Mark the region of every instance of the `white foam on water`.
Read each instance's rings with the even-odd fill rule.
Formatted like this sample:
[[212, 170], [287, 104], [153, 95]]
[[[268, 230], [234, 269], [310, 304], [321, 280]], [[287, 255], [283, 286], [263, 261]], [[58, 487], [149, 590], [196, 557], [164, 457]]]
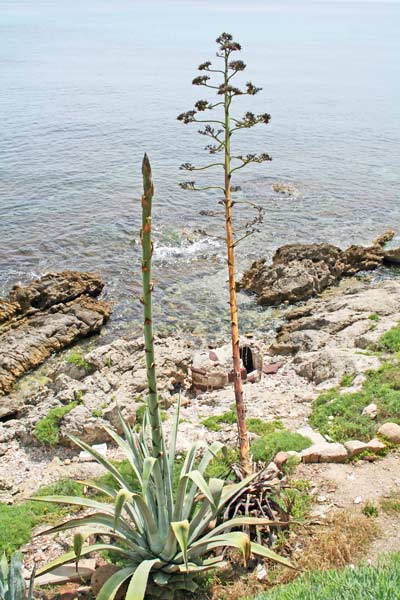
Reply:
[[155, 246], [154, 255], [155, 259], [164, 260], [184, 258], [191, 260], [190, 259], [205, 255], [216, 254], [218, 249], [221, 247], [221, 243], [215, 239], [203, 238], [192, 243], [188, 242], [184, 245], [180, 246], [170, 246], [166, 245], [162, 246]]

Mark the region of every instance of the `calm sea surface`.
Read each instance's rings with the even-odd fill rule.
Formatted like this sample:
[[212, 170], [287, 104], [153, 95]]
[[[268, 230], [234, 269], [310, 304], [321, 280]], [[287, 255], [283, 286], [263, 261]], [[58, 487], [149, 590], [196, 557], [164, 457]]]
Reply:
[[[296, 241], [325, 241], [339, 244], [366, 243], [385, 228], [400, 228], [400, 2], [352, 1], [257, 0], [112, 1], [92, 0], [0, 0], [0, 294], [17, 281], [28, 280], [50, 270], [79, 269], [100, 271], [107, 283], [106, 296], [115, 303], [108, 335], [119, 335], [136, 328], [141, 315], [138, 234], [140, 219], [140, 163], [145, 150], [151, 158], [156, 186], [155, 232], [156, 240], [155, 276], [158, 329], [182, 330], [214, 339], [224, 335], [228, 329], [225, 263], [218, 221], [198, 213], [217, 206], [218, 197], [213, 192], [198, 194], [181, 190], [179, 164], [188, 161], [203, 165], [209, 156], [202, 150], [205, 140], [195, 132], [197, 128], [176, 122], [177, 113], [190, 109], [196, 99], [204, 97], [204, 90], [190, 86], [198, 64], [215, 56], [214, 38], [222, 31], [231, 31], [244, 48], [242, 56], [248, 66], [246, 77], [264, 89], [256, 98], [239, 99], [238, 116], [247, 110], [272, 113], [272, 123], [238, 135], [238, 152], [268, 151], [274, 162], [239, 171], [236, 183], [242, 185], [241, 197], [259, 202], [267, 209], [263, 230], [238, 248], [239, 271], [257, 257], [268, 256], [281, 244]], [[269, 329], [268, 314], [257, 308], [252, 299], [240, 294], [240, 306], [245, 330]], [[270, 186], [279, 180], [294, 185], [299, 192], [293, 197], [280, 196]]]

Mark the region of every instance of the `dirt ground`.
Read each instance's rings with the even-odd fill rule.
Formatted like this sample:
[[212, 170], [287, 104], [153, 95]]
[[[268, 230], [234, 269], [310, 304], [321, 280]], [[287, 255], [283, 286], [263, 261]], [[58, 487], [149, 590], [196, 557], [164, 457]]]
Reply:
[[400, 552], [400, 513], [387, 514], [380, 505], [381, 500], [389, 497], [394, 492], [400, 493], [400, 449], [375, 462], [360, 461], [346, 464], [321, 464], [301, 465], [297, 468], [295, 477], [309, 480], [312, 486], [310, 490], [316, 502], [311, 515], [317, 519], [323, 519], [343, 510], [352, 511], [360, 513], [367, 503], [376, 506], [378, 510], [378, 516], [374, 517], [379, 528], [379, 535], [367, 551], [364, 559], [373, 563], [377, 561], [380, 555], [390, 552]]

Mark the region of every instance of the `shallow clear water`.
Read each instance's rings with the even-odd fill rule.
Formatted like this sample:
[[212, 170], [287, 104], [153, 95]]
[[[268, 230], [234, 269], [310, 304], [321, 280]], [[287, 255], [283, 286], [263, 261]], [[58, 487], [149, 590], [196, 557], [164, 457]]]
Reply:
[[[115, 304], [109, 331], [113, 336], [136, 328], [140, 314], [140, 273], [137, 241], [140, 218], [140, 163], [145, 150], [151, 158], [156, 186], [155, 232], [156, 236], [155, 295], [158, 328], [180, 329], [215, 338], [225, 334], [228, 326], [224, 248], [218, 238], [206, 239], [204, 231], [218, 236], [218, 223], [198, 212], [215, 206], [217, 198], [213, 193], [195, 194], [181, 190], [177, 184], [183, 178], [178, 168], [182, 162], [200, 163], [209, 157], [203, 151], [204, 139], [196, 134], [196, 128], [177, 123], [175, 115], [192, 107], [194, 100], [205, 95], [190, 85], [198, 64], [214, 56], [214, 38], [223, 30], [231, 31], [244, 47], [243, 58], [248, 65], [246, 76], [265, 89], [258, 96], [239, 103], [238, 111], [271, 112], [272, 123], [241, 134], [238, 151], [268, 151], [274, 162], [241, 171], [237, 180], [246, 196], [266, 206], [266, 218], [261, 232], [238, 248], [239, 270], [256, 258], [269, 255], [281, 244], [294, 241], [327, 241], [343, 245], [355, 242], [366, 243], [387, 227], [400, 230], [400, 2], [250, 0], [246, 2], [210, 0], [162, 1], [93, 0], [61, 2], [46, 0], [0, 0], [0, 109], [2, 118], [0, 141], [0, 292], [5, 292], [12, 283], [52, 270], [68, 268], [100, 271], [107, 283], [106, 294]], [[240, 294], [244, 330], [269, 329], [269, 317], [247, 297]], [[275, 194], [270, 187], [276, 180], [290, 183], [299, 190], [295, 198]]]

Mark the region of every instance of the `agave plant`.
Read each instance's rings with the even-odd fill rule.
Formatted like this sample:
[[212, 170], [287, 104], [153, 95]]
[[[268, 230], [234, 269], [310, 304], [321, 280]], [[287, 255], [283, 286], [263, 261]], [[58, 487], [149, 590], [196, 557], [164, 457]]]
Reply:
[[[43, 533], [49, 534], [76, 528], [82, 528], [74, 535], [73, 550], [42, 568], [38, 573], [45, 573], [60, 565], [97, 551], [111, 551], [120, 556], [124, 565], [106, 581], [98, 595], [96, 600], [112, 600], [121, 586], [129, 580], [126, 595], [126, 600], [142, 600], [146, 596], [160, 597], [164, 600], [173, 599], [179, 590], [192, 591], [196, 589], [195, 575], [224, 565], [223, 553], [215, 554], [216, 549], [232, 547], [240, 550], [246, 563], [252, 553], [290, 566], [289, 562], [268, 548], [252, 542], [247, 534], [242, 531], [242, 527], [278, 525], [275, 521], [245, 516], [236, 517], [217, 524], [218, 517], [222, 517], [225, 508], [258, 474], [251, 475], [239, 483], [226, 483], [223, 479], [211, 478], [206, 482], [205, 473], [210, 462], [224, 447], [218, 441], [209, 446], [201, 442], [194, 443], [188, 452], [179, 475], [178, 485], [174, 487], [180, 400], [178, 405], [168, 453], [161, 423], [158, 400], [152, 325], [152, 297], [151, 265], [153, 246], [151, 238], [151, 214], [153, 191], [150, 163], [145, 154], [142, 166], [144, 192], [142, 198], [142, 265], [145, 349], [148, 384], [147, 409], [141, 433], [135, 433], [121, 417], [122, 437], [106, 426], [106, 431], [126, 457], [138, 482], [138, 488], [133, 486], [111, 462], [85, 443], [75, 438], [70, 437], [80, 448], [86, 451], [112, 475], [117, 486], [109, 486], [93, 482], [81, 482], [105, 495], [109, 501], [63, 496], [41, 497], [36, 500], [82, 506], [92, 511], [90, 515], [74, 518]], [[95, 534], [97, 542], [89, 543], [91, 534]]]
[[[129, 579], [126, 600], [141, 600], [145, 597], [174, 598], [178, 590], [192, 591], [196, 589], [195, 576], [206, 570], [220, 568], [226, 564], [222, 553], [215, 554], [215, 549], [232, 547], [240, 550], [246, 563], [252, 553], [289, 566], [290, 562], [266, 547], [251, 541], [248, 535], [241, 530], [245, 526], [259, 526], [280, 525], [275, 521], [250, 517], [239, 517], [217, 524], [217, 517], [221, 516], [226, 506], [255, 475], [237, 483], [229, 483], [217, 478], [205, 479], [205, 472], [210, 462], [224, 447], [217, 441], [209, 446], [201, 442], [194, 443], [186, 455], [175, 491], [173, 485], [179, 413], [178, 408], [171, 438], [169, 454], [156, 459], [152, 456], [152, 446], [146, 425], [140, 434], [136, 433], [121, 419], [124, 437], [107, 428], [107, 432], [127, 458], [138, 481], [140, 490], [134, 489], [113, 464], [91, 447], [76, 438], [71, 438], [79, 447], [86, 451], [112, 475], [117, 484], [115, 488], [90, 481], [81, 482], [107, 496], [109, 501], [101, 502], [92, 498], [60, 496], [41, 497], [36, 500], [80, 506], [92, 510], [92, 514], [71, 519], [40, 534], [50, 534], [76, 528], [82, 528], [74, 536], [74, 549], [42, 568], [40, 574], [50, 571], [61, 565], [97, 551], [112, 551], [123, 559], [124, 565], [107, 580], [97, 596], [97, 600], [112, 600], [120, 587]], [[98, 541], [92, 544], [86, 541], [95, 533]], [[160, 465], [161, 460], [165, 469], [162, 476]]]
[[22, 574], [22, 557], [20, 553], [14, 553], [11, 557], [9, 563], [5, 554], [4, 553], [0, 563], [0, 600], [32, 600], [33, 596], [34, 572], [32, 572], [28, 592], [25, 580]]

